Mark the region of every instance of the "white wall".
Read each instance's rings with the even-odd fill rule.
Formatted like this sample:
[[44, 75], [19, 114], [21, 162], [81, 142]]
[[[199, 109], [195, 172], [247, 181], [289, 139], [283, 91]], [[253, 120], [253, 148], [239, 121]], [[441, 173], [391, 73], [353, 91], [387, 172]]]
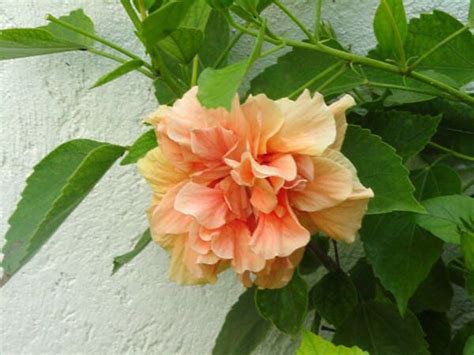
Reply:
[[[129, 250], [140, 232], [146, 228], [144, 212], [149, 198], [149, 191], [133, 167], [116, 167], [112, 169], [37, 256], [0, 291], [0, 354], [30, 353], [77, 353], [100, 354], [104, 353], [209, 354], [226, 313], [243, 289], [231, 273], [223, 274], [217, 286], [195, 287], [178, 287], [167, 280], [168, 256], [154, 245], [148, 247], [137, 259], [114, 276], [110, 276], [113, 257]], [[88, 89], [100, 75], [114, 68], [115, 63], [83, 53], [67, 53], [55, 55], [0, 62], [0, 234], [4, 235], [7, 229], [7, 219], [14, 209], [27, 176], [36, 162], [57, 145], [72, 138], [85, 137], [129, 145], [142, 130], [141, 119], [156, 106], [149, 80], [136, 73], [93, 91]], [[141, 51], [118, 0], [0, 0], [0, 28], [30, 27], [44, 24], [44, 14], [62, 15], [80, 6], [93, 19], [99, 34], [135, 51]], [[341, 40], [361, 53], [374, 45], [370, 26], [377, 0], [326, 0], [324, 18], [331, 20]], [[405, 0], [409, 14], [441, 7], [464, 21], [467, 16], [468, 0]], [[301, 37], [298, 31], [274, 8], [266, 13], [284, 34]], [[288, 1], [307, 24], [311, 23], [312, 1]], [[288, 340], [281, 342], [273, 339], [261, 353], [287, 353]], [[248, 49], [251, 42], [246, 40], [233, 52], [234, 59], [242, 55], [238, 49]], [[264, 66], [260, 63], [254, 74]]]

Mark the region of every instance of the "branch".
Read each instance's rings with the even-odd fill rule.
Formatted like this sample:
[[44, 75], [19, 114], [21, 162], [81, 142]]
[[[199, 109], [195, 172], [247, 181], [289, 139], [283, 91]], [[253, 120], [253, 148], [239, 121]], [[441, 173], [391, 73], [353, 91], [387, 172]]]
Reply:
[[429, 145], [440, 150], [448, 153], [455, 157], [465, 160], [472, 161], [474, 161], [474, 157], [460, 153], [451, 149], [438, 144], [434, 142], [429, 142]]
[[339, 269], [338, 265], [336, 263], [331, 257], [324, 253], [311, 241], [308, 245], [308, 246], [318, 259], [328, 271], [333, 272]]

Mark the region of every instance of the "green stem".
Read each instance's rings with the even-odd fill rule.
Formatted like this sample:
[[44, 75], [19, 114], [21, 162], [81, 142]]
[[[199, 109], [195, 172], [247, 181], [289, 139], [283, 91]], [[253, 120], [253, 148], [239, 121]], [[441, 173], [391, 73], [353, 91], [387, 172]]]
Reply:
[[145, 61], [136, 55], [121, 47], [107, 40], [97, 36], [96, 35], [83, 30], [61, 20], [60, 20], [49, 14], [47, 17], [48, 21], [55, 23], [70, 30], [92, 39], [109, 47], [133, 59], [140, 60], [144, 62], [144, 66], [153, 71], [153, 67]]
[[327, 80], [316, 89], [317, 92], [320, 92], [330, 84], [336, 80], [338, 78], [345, 73], [349, 66], [345, 65], [341, 67], [338, 72], [335, 73], [332, 77]]
[[139, 0], [138, 2], [139, 12], [140, 10], [140, 15], [142, 22], [146, 17], [146, 12], [145, 7], [144, 0]]
[[314, 254], [325, 268], [330, 272], [333, 272], [339, 269], [339, 268], [336, 262], [328, 255], [319, 249], [319, 247], [311, 241], [310, 242], [307, 246], [309, 247], [309, 248]]
[[431, 96], [436, 95], [442, 96], [448, 99], [452, 99], [452, 96], [445, 94], [441, 92], [434, 94], [433, 92], [429, 92], [422, 89], [414, 88], [400, 85], [383, 83], [368, 81], [367, 81], [363, 84], [372, 87], [377, 87], [384, 88], [401, 90], [410, 92], [414, 92]]
[[228, 55], [231, 50], [236, 44], [240, 39], [243, 36], [244, 32], [240, 31], [242, 32], [237, 33], [228, 44], [224, 50], [220, 55], [216, 61], [213, 66], [214, 68], [218, 68], [222, 63]]
[[262, 58], [270, 55], [280, 50], [286, 46], [286, 44], [284, 43], [281, 44], [276, 46], [260, 54], [260, 58]]
[[303, 23], [302, 24], [296, 16], [294, 16], [292, 12], [278, 0], [273, 0], [273, 2], [276, 6], [280, 8], [282, 12], [283, 12], [297, 25], [308, 38], [311, 42], [315, 43], [315, 40], [313, 36]]
[[130, 2], [130, 0], [120, 0], [123, 7], [127, 13], [128, 17], [129, 17], [137, 31], [141, 31], [141, 22], [132, 6]]
[[199, 64], [199, 56], [197, 55], [196, 54], [193, 60], [192, 69], [191, 84], [190, 86], [192, 87], [196, 85], [197, 83], [198, 74]]
[[312, 85], [316, 82], [321, 79], [334, 70], [342, 65], [344, 65], [344, 63], [337, 63], [329, 67], [301, 86], [290, 94], [287, 97], [291, 99], [294, 98], [300, 94], [304, 89]]
[[434, 46], [429, 50], [419, 57], [409, 68], [410, 72], [412, 70], [424, 60], [434, 52], [451, 40], [470, 28], [467, 25], [456, 31]]
[[465, 160], [472, 161], [474, 161], [474, 157], [460, 153], [451, 149], [438, 144], [433, 142], [429, 142], [429, 145], [440, 150], [448, 153], [455, 157]]
[[[96, 55], [110, 59], [123, 64], [127, 62], [127, 60], [109, 53], [97, 50], [93, 48], [88, 48], [87, 51]], [[153, 74], [153, 73], [146, 69], [140, 68], [139, 68], [135, 70], [154, 80], [157, 79], [157, 76]]]
[[322, 4], [322, 0], [316, 0], [315, 20], [314, 37], [317, 43], [320, 39], [319, 30], [320, 32], [321, 13]]
[[337, 242], [334, 240], [332, 240], [333, 246], [334, 247], [335, 259], [338, 266], [340, 269], [340, 260], [339, 255]]
[[[316, 44], [307, 43], [279, 37], [277, 39], [266, 36], [265, 35], [264, 40], [270, 43], [276, 44], [285, 43], [290, 46], [308, 49], [321, 52], [350, 62], [364, 65], [390, 72], [402, 75], [405, 75], [417, 80], [428, 84], [442, 91], [445, 91], [454, 97], [469, 104], [474, 104], [474, 98], [467, 94], [437, 80], [414, 71], [409, 72], [395, 65], [384, 62], [374, 59], [339, 50], [325, 45], [320, 42]], [[228, 17], [230, 24], [237, 29], [252, 36], [257, 37], [259, 34], [238, 24], [232, 19]]]

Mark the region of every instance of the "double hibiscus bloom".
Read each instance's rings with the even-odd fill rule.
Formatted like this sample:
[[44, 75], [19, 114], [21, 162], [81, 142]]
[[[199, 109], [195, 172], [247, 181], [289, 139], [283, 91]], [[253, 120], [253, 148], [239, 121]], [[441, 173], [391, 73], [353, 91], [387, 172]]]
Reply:
[[307, 90], [295, 101], [286, 98], [274, 101], [261, 94], [249, 97], [243, 105], [236, 96], [230, 110], [203, 108], [197, 98], [197, 87], [194, 87], [171, 107], [163, 105], [146, 120], [155, 128], [159, 145], [139, 161], [139, 168], [154, 192], [149, 214], [150, 229], [154, 240], [171, 254], [170, 278], [181, 284], [214, 283], [218, 273], [229, 267], [233, 268], [245, 286], [257, 285], [262, 288], [278, 288], [287, 284], [300, 260], [312, 234], [319, 231], [336, 240], [352, 242], [355, 238], [373, 192], [358, 181], [356, 169], [340, 151], [347, 125], [344, 112], [355, 103], [348, 94], [327, 107], [321, 94], [310, 95]]

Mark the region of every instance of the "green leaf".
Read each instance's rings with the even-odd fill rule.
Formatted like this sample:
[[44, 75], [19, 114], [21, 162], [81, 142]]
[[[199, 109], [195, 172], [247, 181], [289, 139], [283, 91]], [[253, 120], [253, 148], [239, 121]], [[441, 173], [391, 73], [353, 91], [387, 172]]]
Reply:
[[451, 350], [451, 355], [469, 355], [469, 353], [464, 353], [464, 350], [469, 343], [468, 342], [470, 338], [474, 333], [474, 320], [472, 320], [467, 323], [457, 332], [452, 341]]
[[395, 306], [389, 303], [382, 303], [370, 301], [359, 305], [347, 319], [341, 327], [337, 329], [332, 342], [349, 346], [357, 346], [373, 355], [399, 355], [403, 354], [418, 355], [428, 355], [427, 346], [424, 340], [424, 334], [416, 318], [411, 312], [407, 312], [404, 318], [399, 315]]
[[[302, 259], [298, 267], [301, 274], [304, 275], [309, 274], [314, 272], [322, 265], [319, 259], [311, 248], [306, 248]], [[319, 235], [312, 236], [312, 243], [325, 254], [327, 254], [329, 249], [329, 238]]]
[[436, 116], [420, 115], [409, 113], [411, 112], [397, 111], [386, 111], [382, 113], [378, 112], [368, 116], [368, 123], [367, 127], [375, 134], [379, 135], [387, 143], [396, 149], [398, 155], [402, 157], [404, 161], [418, 154], [428, 143], [433, 135], [436, 133], [437, 127], [441, 119], [441, 115]]
[[358, 301], [357, 291], [349, 276], [341, 270], [339, 270], [327, 274], [311, 289], [310, 296], [313, 304], [317, 312], [327, 321], [337, 327], [340, 326], [357, 305]]
[[227, 315], [222, 328], [216, 340], [212, 353], [214, 355], [245, 355], [250, 354], [265, 337], [271, 328], [271, 323], [262, 318], [257, 311], [254, 300], [255, 293], [255, 289], [253, 288], [247, 290], [241, 295], [236, 303], [232, 307], [230, 311]]
[[427, 214], [417, 216], [417, 220], [418, 225], [430, 232], [442, 240], [449, 243], [459, 244], [461, 231], [466, 230], [466, 223], [473, 229], [474, 219], [474, 198], [460, 195], [453, 195], [451, 196], [441, 196], [423, 201], [423, 206], [427, 209]]
[[[269, 66], [251, 81], [250, 93], [255, 94], [264, 93], [269, 97], [273, 99], [277, 99], [300, 93], [305, 86], [311, 91], [315, 91], [342, 66], [343, 62], [332, 56], [319, 52], [307, 49], [295, 48], [293, 50], [279, 57], [276, 64]], [[363, 78], [358, 75], [351, 70], [347, 70], [344, 74], [320, 91], [326, 95], [348, 91], [363, 82]], [[335, 41], [331, 40], [325, 44], [341, 50], [342, 46]], [[321, 74], [327, 71], [325, 75]], [[332, 68], [332, 72], [328, 70]]]
[[114, 274], [123, 266], [128, 263], [136, 257], [139, 253], [143, 251], [146, 246], [151, 242], [151, 235], [149, 230], [147, 229], [142, 235], [131, 251], [119, 256], [115, 257], [113, 261], [113, 267], [112, 274]]
[[372, 267], [367, 262], [366, 258], [360, 258], [357, 262], [352, 268], [349, 272], [350, 277], [352, 282], [356, 288], [359, 296], [362, 300], [372, 300], [376, 298], [377, 282]]
[[2, 264], [6, 277], [9, 277], [19, 270], [38, 251], [61, 224], [87, 195], [106, 172], [123, 153], [124, 148], [116, 145], [84, 139], [78, 139], [62, 144], [44, 158], [40, 163], [36, 165], [32, 174], [28, 179], [20, 201], [15, 211], [9, 220], [10, 228], [5, 236], [6, 242], [3, 249], [4, 257]]
[[358, 172], [358, 176], [364, 185], [371, 188], [374, 192], [374, 197], [369, 201], [368, 214], [386, 213], [392, 211], [403, 211], [424, 212], [423, 207], [417, 202], [413, 196], [414, 188], [409, 179], [408, 170], [403, 166], [401, 158], [396, 154], [394, 149], [382, 141], [380, 137], [372, 134], [367, 129], [363, 129], [359, 126], [349, 125], [342, 149], [343, 154], [355, 165]]
[[417, 316], [425, 334], [426, 341], [428, 342], [428, 349], [431, 355], [450, 355], [451, 329], [449, 320], [445, 313], [440, 313], [427, 311], [417, 315]]
[[[92, 47], [94, 43], [94, 40], [81, 34], [77, 33], [55, 23], [49, 23], [46, 27], [41, 27], [48, 31], [55, 37], [62, 40], [80, 45], [84, 47]], [[82, 9], [71, 11], [68, 15], [59, 17], [59, 21], [60, 20], [67, 23], [88, 33], [95, 34], [95, 28], [93, 23], [91, 19], [84, 13]]]
[[[230, 37], [230, 31], [228, 23], [224, 15], [220, 11], [212, 10], [204, 34], [204, 41], [199, 52], [199, 58], [204, 67], [213, 67], [216, 62], [228, 45]], [[225, 65], [226, 61], [221, 62]]]
[[220, 69], [206, 68], [199, 77], [198, 82], [199, 89], [198, 94], [198, 98], [202, 105], [209, 108], [223, 107], [230, 111], [232, 101], [246, 74], [260, 54], [266, 26], [262, 26], [253, 51], [249, 59], [235, 63], [226, 67]]
[[154, 129], [151, 129], [143, 134], [132, 144], [128, 150], [128, 154], [124, 157], [120, 163], [120, 165], [126, 165], [136, 163], [140, 159], [145, 156], [148, 151], [156, 147], [157, 147], [157, 141]]
[[[446, 268], [442, 260], [438, 260], [434, 265], [426, 279], [421, 283], [411, 299], [409, 303], [409, 308], [415, 313], [419, 313], [425, 311], [445, 312], [449, 310], [453, 296], [453, 291]], [[436, 294], [436, 298], [432, 296]]]
[[187, 64], [192, 61], [192, 60], [201, 47], [205, 35], [200, 30], [191, 28], [178, 28], [168, 36], [158, 42], [157, 44], [160, 49], [165, 52], [172, 58], [182, 64]]
[[474, 27], [474, 0], [470, 0], [469, 11], [468, 20], [468, 24], [471, 28]]
[[0, 60], [19, 58], [33, 56], [50, 54], [76, 50], [85, 49], [82, 45], [66, 42], [53, 36], [48, 32], [42, 29], [8, 29], [0, 31]]
[[155, 96], [159, 104], [163, 105], [167, 105], [172, 103], [178, 98], [176, 94], [168, 85], [162, 78], [158, 78], [152, 83], [154, 84], [155, 92]]
[[118, 67], [112, 71], [99, 78], [96, 82], [91, 88], [95, 88], [101, 86], [118, 78], [125, 75], [130, 72], [139, 68], [143, 65], [143, 61], [139, 60], [132, 60], [122, 64]]
[[417, 226], [415, 222], [415, 213], [395, 212], [389, 214], [373, 216], [368, 216], [364, 219], [362, 228], [360, 232], [367, 260], [372, 266], [375, 274], [385, 288], [395, 296], [400, 313], [404, 313], [409, 299], [415, 292], [420, 283], [427, 277], [433, 265], [441, 255], [442, 249], [442, 242]]
[[283, 332], [295, 335], [300, 331], [306, 315], [308, 306], [308, 287], [305, 281], [299, 275], [296, 271], [291, 280], [285, 287], [277, 289], [273, 289], [257, 290], [255, 297], [256, 306], [262, 316], [272, 322], [277, 328]]
[[295, 355], [369, 355], [368, 353], [356, 347], [349, 348], [344, 346], [337, 346], [317, 335], [307, 330], [303, 330], [301, 343]]
[[[464, 257], [464, 264], [466, 269], [465, 278], [465, 286], [466, 290], [470, 296], [472, 301], [474, 302], [474, 232], [470, 231], [461, 231], [461, 245]], [[473, 227], [471, 224], [471, 228]]]
[[431, 165], [421, 169], [415, 170], [411, 172], [411, 179], [416, 189], [415, 194], [416, 198], [421, 201], [429, 198], [447, 195], [461, 194], [461, 179], [455, 170], [444, 164], [437, 164], [433, 166]]
[[[473, 35], [470, 31], [466, 30], [439, 48], [427, 57], [418, 65], [417, 70], [432, 70], [451, 78], [462, 85], [471, 82], [474, 78], [474, 39]], [[441, 11], [436, 10], [431, 14], [421, 14], [419, 18], [415, 18], [411, 19], [408, 27], [408, 34], [405, 42], [405, 46], [407, 58], [418, 58], [455, 32], [464, 27], [464, 25], [452, 16]]]
[[374, 32], [378, 42], [378, 49], [385, 58], [395, 58], [400, 59], [404, 58], [404, 50], [403, 46], [407, 35], [408, 26], [405, 11], [402, 0], [381, 0], [380, 4], [377, 9], [374, 20]]
[[465, 346], [463, 350], [463, 355], [469, 355], [474, 354], [474, 334], [467, 339]]

